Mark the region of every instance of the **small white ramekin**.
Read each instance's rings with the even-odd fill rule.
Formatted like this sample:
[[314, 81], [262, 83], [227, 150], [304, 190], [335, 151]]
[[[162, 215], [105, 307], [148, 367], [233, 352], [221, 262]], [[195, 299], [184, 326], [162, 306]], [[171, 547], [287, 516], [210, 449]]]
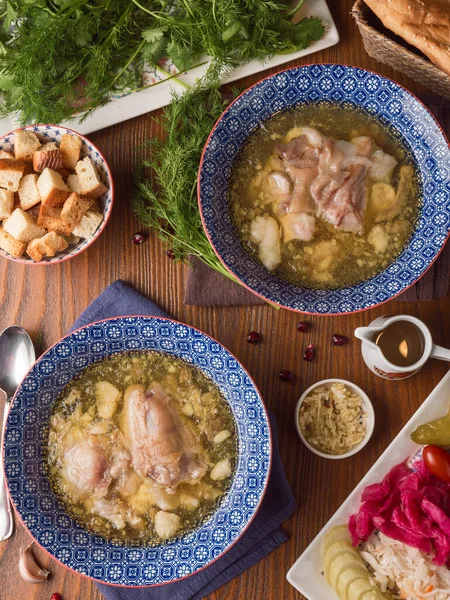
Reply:
[[[375, 418], [373, 406], [367, 394], [360, 388], [354, 384], [348, 381], [340, 379], [327, 379], [315, 383], [304, 392], [299, 399], [295, 411], [295, 423], [298, 434], [302, 442], [310, 451], [319, 456], [328, 459], [341, 459], [349, 457], [360, 451], [368, 442], [372, 436], [375, 424]], [[334, 455], [321, 452], [309, 444], [304, 437], [300, 428], [299, 421], [299, 414], [300, 408], [304, 400], [315, 388], [326, 385], [330, 385], [334, 383], [340, 383], [345, 385], [362, 398], [367, 417], [366, 424], [366, 433], [364, 439], [345, 454]]]

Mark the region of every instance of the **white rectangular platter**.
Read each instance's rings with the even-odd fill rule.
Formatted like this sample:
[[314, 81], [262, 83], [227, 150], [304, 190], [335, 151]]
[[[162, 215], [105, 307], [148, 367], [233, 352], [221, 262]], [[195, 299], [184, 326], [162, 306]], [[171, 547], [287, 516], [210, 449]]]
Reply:
[[372, 467], [354, 490], [290, 569], [287, 575], [288, 581], [305, 596], [310, 600], [340, 600], [327, 583], [322, 573], [322, 565], [324, 537], [331, 527], [342, 524], [346, 524], [350, 515], [358, 510], [361, 502], [361, 494], [366, 486], [380, 482], [392, 467], [416, 454], [419, 448], [410, 438], [410, 434], [415, 430], [417, 426], [443, 416], [447, 413], [450, 403], [450, 370], [427, 398], [419, 409]]
[[[97, 109], [83, 121], [76, 119], [57, 124], [73, 129], [82, 134], [93, 132], [165, 106], [170, 103], [173, 91], [183, 92], [184, 87], [176, 82], [176, 79], [171, 79], [128, 95], [115, 98], [104, 106]], [[234, 81], [259, 72], [303, 57], [336, 44], [339, 40], [339, 35], [325, 0], [307, 0], [296, 16], [297, 19], [309, 16], [316, 16], [321, 18], [325, 25], [326, 31], [323, 37], [306, 49], [290, 54], [277, 55], [264, 63], [252, 61], [233, 71], [224, 79], [224, 83]], [[207, 70], [207, 63], [176, 77], [189, 86], [194, 84]], [[13, 116], [0, 119], [0, 135], [4, 135], [20, 126]], [[162, 79], [161, 75], [158, 71], [157, 78]]]

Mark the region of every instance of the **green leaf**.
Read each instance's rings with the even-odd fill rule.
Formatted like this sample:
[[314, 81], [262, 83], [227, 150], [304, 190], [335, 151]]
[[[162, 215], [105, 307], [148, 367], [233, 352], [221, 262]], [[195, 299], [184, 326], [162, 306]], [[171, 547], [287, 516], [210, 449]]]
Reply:
[[159, 41], [164, 37], [165, 31], [163, 28], [148, 28], [143, 30], [142, 35], [142, 36], [147, 43], [152, 44]]
[[152, 43], [148, 43], [143, 46], [141, 53], [144, 60], [150, 64], [155, 65], [163, 58], [167, 55], [167, 40], [164, 38], [160, 38], [162, 39], [157, 40]]
[[222, 36], [223, 41], [226, 42], [228, 41], [239, 33], [240, 33], [242, 29], [242, 25], [240, 21], [234, 20], [227, 24], [227, 28], [223, 31]]
[[301, 20], [295, 27], [295, 45], [297, 49], [303, 49], [308, 47], [311, 43], [313, 41], [319, 40], [323, 35], [325, 30], [324, 26], [320, 18], [314, 17], [309, 17]]
[[14, 80], [12, 75], [10, 74], [4, 73], [0, 73], [0, 90], [4, 91], [8, 91], [14, 87]]
[[18, 13], [16, 9], [11, 2], [7, 0], [6, 5], [6, 12], [3, 24], [3, 26], [6, 32], [8, 32], [10, 28], [12, 22], [16, 20]]
[[187, 49], [182, 47], [175, 42], [171, 41], [167, 47], [167, 53], [170, 58], [179, 71], [183, 71], [187, 70], [196, 64], [198, 57], [191, 52]]

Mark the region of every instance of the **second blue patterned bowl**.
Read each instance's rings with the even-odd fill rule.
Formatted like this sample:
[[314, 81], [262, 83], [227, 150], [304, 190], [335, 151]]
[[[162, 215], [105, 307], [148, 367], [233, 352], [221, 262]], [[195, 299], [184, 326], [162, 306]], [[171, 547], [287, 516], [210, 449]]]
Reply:
[[[218, 257], [229, 272], [251, 291], [266, 300], [291, 310], [316, 314], [338, 314], [355, 312], [367, 309], [390, 300], [415, 283], [428, 269], [440, 253], [447, 239], [450, 227], [450, 151], [448, 142], [439, 124], [427, 108], [414, 95], [392, 80], [365, 69], [338, 64], [316, 64], [289, 69], [266, 78], [247, 90], [228, 107], [215, 125], [205, 146], [200, 166], [198, 192], [200, 210], [205, 231]], [[414, 232], [407, 245], [397, 259], [382, 272], [368, 280], [350, 287], [331, 290], [311, 289], [293, 285], [272, 274], [244, 250], [234, 225], [229, 205], [228, 185], [233, 163], [248, 137], [265, 121], [280, 111], [306, 104], [316, 104], [323, 102], [340, 104], [348, 110], [361, 109], [380, 120], [403, 145], [416, 165], [422, 196], [419, 216]]]
[[[169, 319], [136, 316], [110, 319], [88, 325], [66, 336], [38, 359], [15, 394], [7, 422], [4, 445], [4, 464], [10, 497], [22, 522], [39, 545], [60, 563], [78, 573], [110, 585], [137, 587], [155, 586], [180, 580], [208, 566], [231, 548], [245, 531], [258, 510], [267, 486], [271, 461], [271, 434], [267, 413], [260, 395], [249, 375], [235, 357], [219, 343], [197, 329]], [[154, 547], [118, 545], [89, 532], [67, 515], [62, 504], [53, 493], [47, 475], [46, 451], [49, 419], [54, 402], [66, 384], [89, 365], [116, 353], [137, 350], [154, 350], [171, 354], [197, 367], [220, 388], [234, 415], [238, 434], [238, 460], [232, 483], [216, 510], [197, 529]]]

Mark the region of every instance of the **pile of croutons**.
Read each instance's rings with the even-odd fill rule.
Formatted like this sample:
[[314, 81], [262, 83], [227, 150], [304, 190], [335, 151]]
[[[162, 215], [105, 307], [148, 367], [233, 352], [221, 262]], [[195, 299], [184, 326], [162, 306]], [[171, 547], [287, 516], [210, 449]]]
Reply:
[[30, 130], [17, 130], [14, 135], [14, 154], [0, 150], [0, 248], [16, 259], [26, 253], [35, 262], [54, 255], [79, 242], [81, 238], [91, 239], [103, 219], [103, 212], [96, 204], [96, 199], [105, 194], [108, 190], [101, 180], [94, 163], [87, 157], [80, 160], [82, 139], [74, 134], [63, 134], [59, 147], [54, 141], [42, 144], [37, 135]]

